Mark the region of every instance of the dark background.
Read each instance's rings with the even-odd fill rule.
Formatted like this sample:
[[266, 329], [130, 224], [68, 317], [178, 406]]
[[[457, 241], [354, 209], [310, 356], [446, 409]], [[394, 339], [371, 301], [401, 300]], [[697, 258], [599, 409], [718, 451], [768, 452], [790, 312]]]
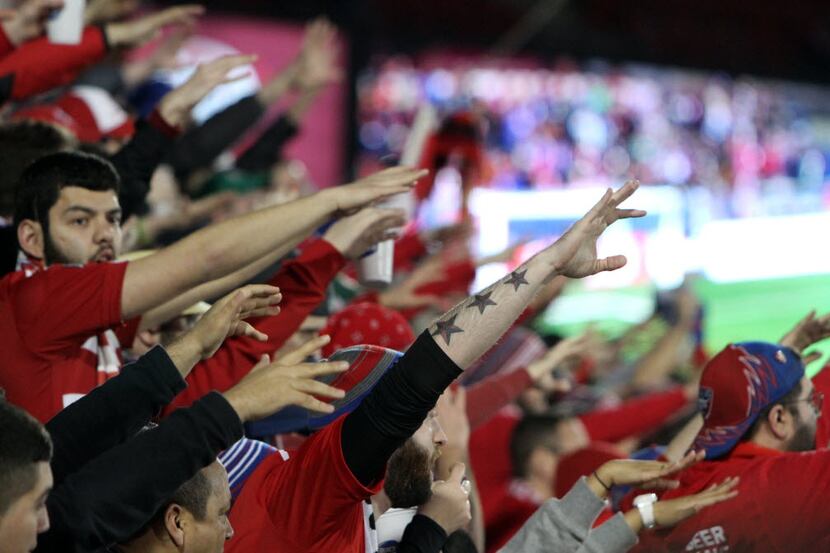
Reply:
[[346, 139], [346, 172], [350, 174], [356, 149], [354, 80], [375, 54], [408, 53], [444, 47], [477, 52], [499, 50], [503, 53], [539, 56], [543, 59], [569, 56], [577, 60], [596, 57], [616, 61], [634, 61], [816, 83], [830, 83], [830, 0], [628, 0], [203, 0], [209, 10], [300, 22], [325, 14], [342, 29], [350, 45], [348, 74], [350, 119]]

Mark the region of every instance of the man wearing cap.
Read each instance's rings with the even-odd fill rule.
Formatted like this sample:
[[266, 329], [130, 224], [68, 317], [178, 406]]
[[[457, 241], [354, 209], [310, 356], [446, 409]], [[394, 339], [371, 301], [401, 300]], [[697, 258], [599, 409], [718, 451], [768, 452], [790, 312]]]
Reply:
[[729, 345], [706, 365], [701, 378], [699, 397], [705, 423], [695, 438], [692, 448], [706, 450], [706, 460], [680, 475], [680, 488], [663, 493], [661, 500], [694, 494], [729, 476], [740, 476], [739, 496], [729, 504], [713, 506], [672, 529], [644, 536], [636, 551], [684, 551], [692, 553], [714, 553], [744, 551], [827, 551], [830, 546], [830, 514], [826, 506], [830, 485], [830, 450], [816, 450], [816, 428], [823, 397], [805, 375], [802, 353], [811, 344], [830, 335], [830, 315], [816, 320], [811, 314], [779, 343], [748, 342]]

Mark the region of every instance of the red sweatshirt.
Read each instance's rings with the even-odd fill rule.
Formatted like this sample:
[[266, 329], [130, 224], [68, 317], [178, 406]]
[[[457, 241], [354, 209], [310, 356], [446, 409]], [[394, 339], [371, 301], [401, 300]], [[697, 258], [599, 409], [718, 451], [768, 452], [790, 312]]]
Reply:
[[105, 34], [101, 28], [93, 26], [85, 29], [79, 44], [75, 45], [51, 44], [46, 36], [26, 43], [11, 51], [0, 60], [0, 80], [11, 79], [11, 87], [6, 96], [0, 97], [0, 101], [18, 100], [68, 84], [84, 69], [102, 59], [108, 50]]
[[726, 458], [698, 463], [680, 475], [681, 486], [662, 495], [664, 499], [694, 494], [730, 476], [739, 476], [738, 494], [735, 498], [707, 508], [671, 529], [640, 533], [640, 543], [631, 551], [642, 552], [684, 551], [691, 553], [736, 553], [761, 551], [769, 553], [830, 551], [830, 511], [827, 507], [827, 499], [830, 494], [830, 450], [801, 453], [787, 453], [762, 447], [749, 442], [742, 442]]
[[245, 337], [237, 337], [226, 340], [222, 347], [210, 358], [197, 364], [187, 378], [188, 387], [164, 410], [165, 415], [180, 407], [188, 406], [211, 390], [225, 391], [243, 378], [264, 354], [273, 354], [298, 330], [305, 319], [325, 298], [327, 287], [346, 262], [342, 254], [329, 243], [321, 239], [310, 243], [298, 257], [285, 263], [269, 283], [280, 288], [283, 297], [280, 315], [249, 320], [251, 324], [270, 337], [266, 343]]

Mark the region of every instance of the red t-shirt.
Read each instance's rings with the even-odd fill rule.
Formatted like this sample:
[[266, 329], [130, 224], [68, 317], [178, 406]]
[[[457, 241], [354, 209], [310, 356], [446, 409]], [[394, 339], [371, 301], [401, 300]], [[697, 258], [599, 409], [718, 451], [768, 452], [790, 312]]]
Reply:
[[664, 499], [694, 494], [730, 476], [740, 476], [739, 495], [732, 499], [709, 507], [672, 529], [641, 533], [639, 545], [633, 551], [646, 552], [682, 551], [691, 553], [792, 552], [825, 552], [830, 550], [830, 510], [826, 507], [830, 492], [830, 450], [796, 453], [785, 453], [746, 442], [738, 445], [726, 459], [700, 462], [680, 475], [681, 487], [662, 494]]
[[120, 341], [131, 337], [136, 332], [138, 319], [131, 321], [129, 325], [121, 325], [121, 293], [127, 263], [96, 263], [80, 267], [56, 265], [36, 272], [29, 277], [22, 270], [5, 276], [0, 282], [0, 338], [3, 354], [0, 358], [0, 387], [4, 388], [9, 401], [23, 408], [44, 423], [70, 403], [120, 371]]
[[357, 480], [346, 465], [341, 446], [341, 431], [345, 415], [313, 435], [287, 461], [278, 455], [272, 455], [257, 468], [246, 482], [231, 511], [230, 520], [234, 530], [234, 537], [225, 547], [226, 553], [244, 553], [257, 552], [280, 553], [314, 552], [325, 553], [364, 553], [365, 546], [363, 501], [380, 491], [383, 480], [368, 489]]

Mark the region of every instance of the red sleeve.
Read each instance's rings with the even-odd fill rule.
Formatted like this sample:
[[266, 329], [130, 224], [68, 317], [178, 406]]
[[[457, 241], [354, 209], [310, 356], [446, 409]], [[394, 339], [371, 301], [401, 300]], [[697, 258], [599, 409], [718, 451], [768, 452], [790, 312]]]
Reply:
[[123, 349], [127, 349], [131, 348], [139, 329], [142, 317], [138, 316], [127, 321], [121, 326], [114, 331]]
[[15, 45], [11, 42], [2, 25], [0, 25], [0, 59], [15, 50]]
[[121, 295], [127, 263], [92, 263], [82, 267], [54, 265], [20, 281], [11, 295], [11, 306], [20, 335], [29, 348], [34, 351], [61, 349], [80, 340], [85, 340], [94, 333], [118, 325], [121, 321]]
[[328, 285], [347, 262], [342, 254], [329, 243], [323, 240], [317, 240], [309, 244], [298, 257], [285, 263], [269, 283], [279, 287], [283, 296], [279, 315], [248, 320], [251, 324], [269, 337], [268, 342], [260, 342], [250, 338], [238, 337], [227, 340], [214, 356], [197, 364], [186, 379], [188, 387], [163, 411], [167, 414], [178, 407], [185, 407], [212, 390], [225, 391], [242, 379], [264, 354], [273, 354], [299, 329], [302, 323], [325, 298]]
[[466, 402], [467, 415], [470, 423], [471, 430], [474, 430], [487, 422], [501, 409], [512, 402], [525, 390], [532, 385], [532, 380], [526, 369], [519, 369], [505, 374], [496, 374], [486, 378], [467, 389]]
[[426, 255], [427, 251], [426, 246], [420, 236], [417, 232], [411, 232], [406, 234], [395, 242], [393, 267], [395, 271], [411, 270], [418, 259]]
[[19, 100], [70, 83], [86, 67], [102, 59], [107, 52], [107, 45], [103, 30], [98, 27], [86, 27], [78, 45], [63, 45], [50, 43], [47, 37], [43, 37], [26, 43], [0, 60], [0, 76], [14, 75], [11, 93], [11, 99]]
[[592, 441], [616, 442], [626, 438], [655, 430], [669, 418], [687, 405], [688, 401], [682, 387], [677, 387], [667, 391], [648, 394], [627, 401], [618, 407], [593, 411], [579, 416], [587, 431]]

